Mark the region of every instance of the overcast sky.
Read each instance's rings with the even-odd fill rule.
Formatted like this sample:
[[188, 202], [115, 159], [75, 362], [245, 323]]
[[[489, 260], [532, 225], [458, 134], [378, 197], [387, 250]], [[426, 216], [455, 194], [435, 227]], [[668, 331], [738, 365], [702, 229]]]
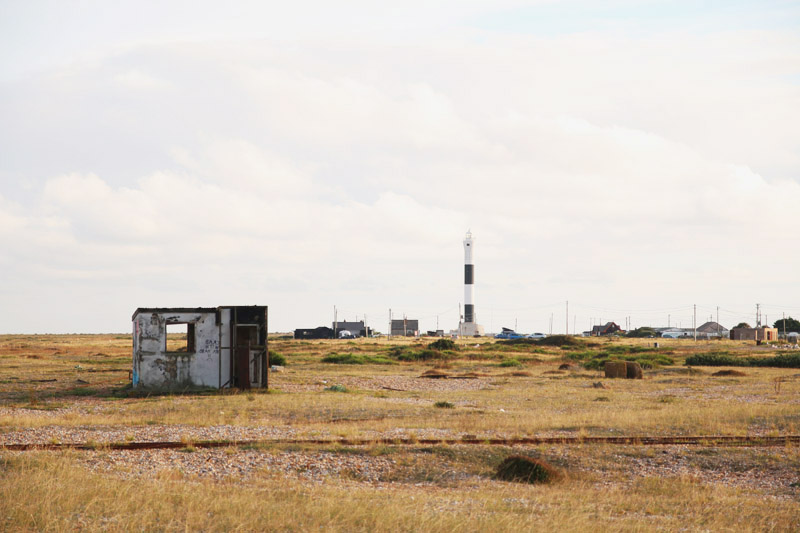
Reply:
[[408, 1], [399, 2], [127, 1], [4, 1], [0, 1], [0, 333], [127, 332], [135, 308], [268, 304], [271, 332], [330, 324], [336, 304], [340, 321], [361, 319], [386, 332], [389, 315], [419, 319], [422, 329], [456, 328], [463, 295], [463, 238], [468, 229], [475, 236], [476, 318], [489, 330], [550, 331], [582, 331], [601, 320], [642, 326], [691, 325], [695, 303], [700, 325], [718, 312], [723, 326], [754, 320], [757, 302], [769, 321], [800, 313], [800, 3], [789, 1]]

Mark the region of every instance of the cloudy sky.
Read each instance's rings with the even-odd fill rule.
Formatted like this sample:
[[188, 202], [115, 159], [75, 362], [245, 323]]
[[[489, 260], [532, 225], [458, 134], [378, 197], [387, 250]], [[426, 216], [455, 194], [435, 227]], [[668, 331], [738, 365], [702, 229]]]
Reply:
[[489, 330], [549, 331], [584, 330], [597, 321], [690, 327], [695, 303], [700, 324], [719, 311], [723, 326], [754, 320], [757, 302], [769, 321], [800, 313], [800, 2], [775, 0], [710, 2], [645, 0], [631, 1], [406, 0], [402, 2], [121, 1], [0, 1], [0, 333], [126, 332], [136, 307], [268, 304], [271, 332], [329, 324], [337, 305], [339, 319], [363, 319], [385, 332], [389, 316], [418, 318], [423, 329], [456, 327], [463, 294], [463, 236], [470, 229], [475, 237], [477, 318]]

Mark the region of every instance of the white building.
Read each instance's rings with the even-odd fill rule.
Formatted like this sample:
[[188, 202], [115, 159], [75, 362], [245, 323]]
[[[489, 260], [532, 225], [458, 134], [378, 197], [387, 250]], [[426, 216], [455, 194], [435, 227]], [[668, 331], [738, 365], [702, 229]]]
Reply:
[[[151, 389], [220, 388], [268, 388], [269, 364], [267, 341], [267, 306], [227, 306], [215, 308], [138, 308], [133, 315], [133, 350], [132, 375], [134, 387]], [[174, 332], [185, 333], [185, 340], [167, 336]]]

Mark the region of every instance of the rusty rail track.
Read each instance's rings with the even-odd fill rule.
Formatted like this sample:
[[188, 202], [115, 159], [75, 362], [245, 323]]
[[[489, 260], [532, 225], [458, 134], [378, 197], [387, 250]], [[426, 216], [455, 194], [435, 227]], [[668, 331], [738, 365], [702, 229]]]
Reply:
[[419, 439], [410, 438], [360, 439], [279, 439], [257, 440], [209, 440], [187, 441], [125, 442], [42, 443], [18, 443], [0, 444], [0, 450], [15, 451], [71, 449], [88, 450], [133, 450], [199, 448], [242, 447], [254, 447], [276, 445], [338, 445], [361, 446], [380, 444], [391, 445], [456, 445], [460, 444], [477, 445], [540, 445], [544, 444], [567, 445], [601, 444], [654, 446], [673, 445], [762, 447], [800, 445], [800, 435], [770, 436], [741, 436], [719, 435], [717, 436], [640, 436], [618, 437], [606, 436], [501, 438]]

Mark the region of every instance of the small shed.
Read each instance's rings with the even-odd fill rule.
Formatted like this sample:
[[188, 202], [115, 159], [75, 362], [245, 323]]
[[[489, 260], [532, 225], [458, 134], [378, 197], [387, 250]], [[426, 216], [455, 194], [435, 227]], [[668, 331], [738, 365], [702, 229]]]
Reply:
[[[267, 306], [224, 306], [215, 308], [138, 308], [133, 315], [133, 347], [132, 376], [134, 388], [151, 389], [221, 388], [269, 388], [269, 362], [267, 336]], [[181, 335], [171, 335], [176, 328]]]
[[774, 341], [778, 339], [778, 328], [763, 327], [749, 328], [742, 327], [740, 328], [734, 328], [730, 330], [730, 340], [744, 340], [767, 341]]

